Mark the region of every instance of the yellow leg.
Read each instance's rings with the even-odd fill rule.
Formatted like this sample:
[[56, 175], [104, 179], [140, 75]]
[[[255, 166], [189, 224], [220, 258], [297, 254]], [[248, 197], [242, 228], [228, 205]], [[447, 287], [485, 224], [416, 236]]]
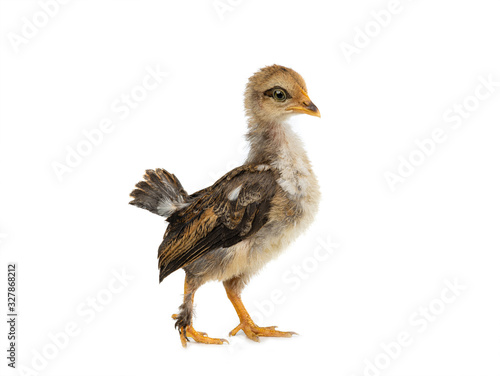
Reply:
[[[193, 338], [196, 342], [208, 344], [223, 344], [224, 342], [228, 343], [227, 339], [212, 338], [207, 336], [207, 334], [203, 332], [199, 332], [194, 329], [191, 324], [183, 326], [179, 328], [180, 336], [181, 343], [183, 347], [187, 347], [188, 337]], [[187, 278], [186, 279], [184, 287], [184, 291], [185, 303], [187, 298], [190, 294], [190, 302], [188, 298], [191, 308], [194, 301], [194, 294], [195, 290], [189, 284]], [[172, 317], [175, 321], [181, 316], [177, 314], [173, 314]]]
[[230, 336], [234, 336], [239, 330], [243, 330], [247, 337], [259, 343], [259, 337], [290, 337], [298, 334], [294, 332], [284, 332], [275, 330], [276, 326], [264, 327], [260, 327], [255, 324], [243, 304], [239, 291], [234, 288], [231, 282], [224, 282], [224, 286], [228, 297], [236, 311], [240, 320], [240, 324], [229, 333]]

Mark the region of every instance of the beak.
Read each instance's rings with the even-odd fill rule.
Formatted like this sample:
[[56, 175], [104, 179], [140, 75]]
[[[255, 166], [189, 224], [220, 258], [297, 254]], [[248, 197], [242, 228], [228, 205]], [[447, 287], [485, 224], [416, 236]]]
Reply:
[[310, 99], [306, 93], [305, 92], [303, 93], [305, 97], [301, 105], [288, 107], [286, 110], [298, 113], [302, 113], [307, 114], [313, 116], [321, 117], [320, 111], [319, 110], [316, 106]]

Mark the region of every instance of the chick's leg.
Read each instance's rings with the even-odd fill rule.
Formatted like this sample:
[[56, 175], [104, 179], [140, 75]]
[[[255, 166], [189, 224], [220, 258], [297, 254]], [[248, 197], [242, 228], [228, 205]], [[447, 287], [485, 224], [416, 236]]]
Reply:
[[184, 289], [184, 299], [183, 304], [179, 307], [180, 311], [179, 314], [172, 315], [172, 319], [176, 320], [175, 327], [179, 330], [181, 342], [183, 347], [187, 346], [188, 337], [192, 338], [197, 342], [208, 344], [223, 344], [224, 342], [228, 343], [226, 339], [212, 338], [208, 337], [206, 333], [197, 331], [193, 328], [192, 324], [193, 310], [194, 294], [199, 286], [195, 279], [191, 278], [186, 274]]
[[230, 336], [234, 336], [239, 330], [243, 330], [247, 337], [257, 342], [258, 342], [260, 336], [267, 337], [291, 337], [296, 332], [286, 332], [275, 330], [276, 326], [264, 327], [260, 327], [255, 324], [244, 306], [241, 297], [241, 291], [244, 285], [244, 283], [239, 276], [223, 282], [228, 297], [233, 305], [240, 320], [240, 324], [229, 333]]

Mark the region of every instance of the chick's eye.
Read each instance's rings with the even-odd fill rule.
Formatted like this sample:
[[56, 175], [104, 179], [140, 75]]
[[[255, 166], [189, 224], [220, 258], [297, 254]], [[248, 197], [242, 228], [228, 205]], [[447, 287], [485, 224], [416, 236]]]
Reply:
[[278, 101], [281, 102], [285, 101], [286, 99], [286, 95], [282, 90], [278, 89], [275, 89], [273, 93], [273, 98]]

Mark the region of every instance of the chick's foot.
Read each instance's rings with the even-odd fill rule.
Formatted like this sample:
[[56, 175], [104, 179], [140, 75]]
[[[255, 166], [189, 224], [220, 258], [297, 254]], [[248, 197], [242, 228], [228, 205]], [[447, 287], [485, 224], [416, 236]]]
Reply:
[[293, 331], [287, 332], [275, 330], [276, 326], [262, 327], [257, 326], [251, 319], [243, 321], [235, 328], [229, 333], [229, 336], [234, 336], [238, 331], [243, 330], [247, 337], [254, 341], [259, 342], [259, 337], [292, 337], [292, 335], [299, 335]]
[[[199, 343], [210, 344], [218, 344], [220, 345], [224, 343], [230, 343], [225, 339], [208, 337], [208, 335], [204, 332], [198, 332], [190, 325], [180, 328], [179, 333], [180, 331], [180, 339], [183, 347], [186, 347], [190, 337]], [[172, 318], [176, 319], [178, 315], [172, 315]]]

